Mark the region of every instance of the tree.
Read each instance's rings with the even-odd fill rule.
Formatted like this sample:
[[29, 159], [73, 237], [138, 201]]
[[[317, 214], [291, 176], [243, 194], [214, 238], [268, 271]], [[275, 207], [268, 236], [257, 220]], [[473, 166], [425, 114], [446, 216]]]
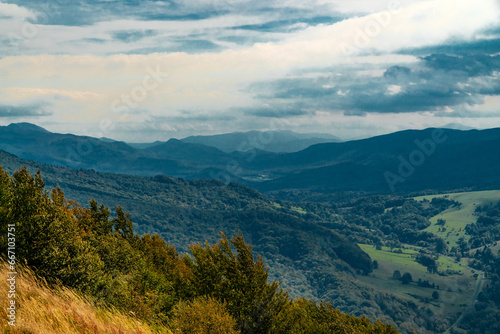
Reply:
[[114, 226], [114, 230], [126, 238], [131, 238], [133, 235], [133, 229], [132, 220], [129, 214], [128, 213], [124, 213], [123, 209], [119, 206], [117, 206], [116, 211], [117, 217], [112, 220], [113, 226]]
[[432, 294], [432, 298], [435, 300], [439, 299], [439, 293], [436, 291], [435, 290]]
[[402, 279], [402, 283], [404, 284], [408, 284], [412, 282], [413, 281], [412, 277], [410, 273], [407, 272], [403, 274]]
[[189, 334], [193, 333], [200, 334], [237, 334], [236, 321], [227, 310], [225, 302], [220, 302], [216, 299], [211, 297], [202, 297], [190, 302], [181, 302], [176, 305], [173, 313], [174, 315], [171, 321], [170, 326], [175, 334]]
[[379, 263], [378, 265], [378, 261], [374, 260], [372, 263], [373, 270], [374, 269], [378, 269]]
[[2, 200], [2, 225], [8, 223], [16, 226], [16, 255], [20, 261], [24, 262], [51, 283], [59, 281], [68, 286], [77, 287], [82, 290], [86, 290], [96, 286], [96, 282], [101, 281], [103, 265], [99, 258], [92, 250], [91, 244], [81, 236], [81, 231], [70, 208], [73, 203], [64, 199], [64, 193], [58, 188], [52, 190], [50, 194], [46, 189], [39, 170], [34, 176], [29, 171], [25, 166], [14, 173], [10, 181], [6, 183], [5, 174], [0, 170], [2, 187], [8, 187], [2, 190], [2, 196], [8, 194], [10, 200], [6, 201]]
[[[256, 262], [252, 254], [252, 247], [245, 243], [241, 234], [234, 237], [229, 241], [222, 232], [222, 238], [217, 245], [211, 246], [206, 243], [204, 247], [199, 244], [189, 247], [194, 258], [190, 263], [195, 279], [194, 285], [198, 295], [205, 295], [214, 297], [222, 301], [226, 301], [228, 309], [237, 322], [240, 333], [267, 333], [272, 327], [275, 317], [281, 307], [281, 297], [282, 291], [278, 289], [278, 282], [267, 283], [268, 272], [261, 257], [259, 255]], [[237, 251], [234, 253], [232, 247]]]
[[401, 275], [400, 271], [399, 270], [395, 270], [393, 274], [393, 278], [397, 280], [400, 280], [402, 276]]

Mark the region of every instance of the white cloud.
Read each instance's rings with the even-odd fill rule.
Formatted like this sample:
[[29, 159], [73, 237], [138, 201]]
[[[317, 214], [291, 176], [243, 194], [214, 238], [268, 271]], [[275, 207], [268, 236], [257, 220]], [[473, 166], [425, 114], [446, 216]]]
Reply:
[[29, 19], [33, 19], [36, 17], [35, 13], [28, 9], [24, 7], [19, 6], [15, 4], [9, 4], [0, 2], [0, 14], [1, 20], [10, 19], [19, 19], [24, 20]]
[[395, 95], [401, 92], [402, 91], [402, 87], [398, 85], [391, 85], [387, 87], [387, 94], [390, 95]]

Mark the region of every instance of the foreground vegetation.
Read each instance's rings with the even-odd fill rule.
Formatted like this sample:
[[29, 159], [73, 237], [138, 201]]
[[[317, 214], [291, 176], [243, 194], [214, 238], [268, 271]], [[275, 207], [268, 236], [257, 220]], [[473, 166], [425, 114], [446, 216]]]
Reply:
[[[251, 247], [240, 234], [229, 240], [223, 235], [217, 244], [190, 245], [190, 256], [180, 254], [157, 235], [146, 234], [140, 237], [133, 232], [132, 218], [118, 206], [114, 215], [103, 205], [91, 200], [89, 210], [66, 198], [59, 188], [47, 193], [40, 173], [32, 176], [25, 167], [11, 175], [0, 168], [0, 221], [2, 230], [7, 231], [7, 224], [15, 224], [17, 264], [24, 263], [49, 285], [36, 283], [28, 271], [19, 278], [30, 280], [31, 284], [19, 286], [20, 298], [25, 298], [19, 309], [21, 318], [32, 310], [39, 309], [31, 298], [37, 294], [45, 296], [35, 300], [42, 303], [46, 299], [46, 313], [38, 315], [50, 322], [57, 313], [63, 323], [80, 323], [84, 326], [108, 326], [113, 333], [113, 324], [126, 314], [132, 314], [135, 318], [123, 318], [124, 324], [135, 323], [136, 317], [146, 333], [151, 331], [180, 333], [397, 333], [391, 326], [342, 313], [329, 304], [303, 299], [293, 299], [274, 282], [268, 282], [268, 272], [261, 257], [254, 258]], [[64, 303], [81, 306], [81, 312], [64, 309]], [[35, 333], [59, 332], [55, 330], [25, 327]], [[2, 233], [0, 247], [7, 249], [7, 235]], [[34, 291], [28, 291], [28, 286], [33, 286]]]
[[[95, 333], [148, 334], [152, 333], [173, 334], [166, 328], [152, 327], [144, 322], [130, 315], [126, 315], [112, 307], [99, 307], [74, 290], [61, 286], [49, 287], [43, 279], [37, 277], [33, 271], [20, 265], [16, 269], [18, 273], [16, 280], [16, 303], [19, 305], [16, 310], [16, 322], [14, 327], [2, 321], [1, 333]], [[0, 311], [0, 316], [3, 320], [8, 319], [5, 305], [9, 305], [10, 299], [5, 291], [9, 291], [8, 280], [9, 265], [2, 259], [0, 263], [0, 288], [2, 292], [0, 296], [0, 303], [2, 307]]]

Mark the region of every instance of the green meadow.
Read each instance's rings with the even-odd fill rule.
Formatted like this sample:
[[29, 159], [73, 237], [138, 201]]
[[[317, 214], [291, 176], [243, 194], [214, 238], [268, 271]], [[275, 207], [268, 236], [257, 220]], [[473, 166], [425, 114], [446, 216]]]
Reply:
[[[477, 218], [474, 212], [478, 206], [494, 203], [500, 201], [500, 190], [493, 190], [491, 191], [465, 192], [461, 193], [454, 193], [415, 197], [414, 200], [421, 201], [425, 199], [430, 200], [441, 197], [460, 202], [462, 205], [458, 208], [454, 207], [446, 210], [430, 219], [431, 225], [425, 231], [433, 233], [439, 236], [445, 240], [449, 248], [456, 246], [459, 239], [462, 238], [468, 242], [469, 237], [465, 232], [465, 228], [468, 224], [475, 223]], [[445, 225], [437, 225], [439, 219], [445, 220]]]
[[[458, 274], [444, 276], [428, 273], [427, 268], [414, 261], [419, 252], [417, 247], [407, 245], [401, 249], [402, 253], [391, 251], [387, 246], [378, 251], [374, 245], [358, 244], [373, 260], [378, 262], [378, 266], [371, 275], [359, 277], [360, 281], [380, 291], [394, 294], [401, 298], [411, 300], [420, 306], [428, 307], [437, 314], [446, 314], [460, 312], [470, 303], [473, 298], [476, 280], [472, 271], [465, 267], [458, 264], [444, 256], [440, 256], [437, 261], [439, 264], [438, 271], [455, 270]], [[392, 277], [395, 270], [399, 270], [402, 275], [407, 272], [412, 275], [413, 282], [406, 285]], [[419, 278], [423, 281], [428, 280], [430, 284], [435, 284], [436, 289], [421, 287], [416, 284]], [[440, 298], [436, 301], [431, 298], [433, 291], [438, 291]], [[428, 301], [422, 300], [428, 297]]]

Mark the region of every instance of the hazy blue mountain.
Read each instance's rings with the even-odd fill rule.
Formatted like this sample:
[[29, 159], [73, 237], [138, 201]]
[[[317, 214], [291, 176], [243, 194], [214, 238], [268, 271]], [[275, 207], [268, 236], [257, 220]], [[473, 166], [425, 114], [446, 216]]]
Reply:
[[[383, 192], [398, 191], [413, 191], [427, 189], [450, 189], [468, 187], [491, 187], [500, 184], [500, 128], [495, 129], [463, 131], [448, 129], [409, 130], [362, 140], [341, 143], [319, 144], [295, 153], [255, 159], [254, 168], [271, 171], [280, 176], [268, 181], [252, 184], [262, 191], [289, 189], [321, 189], [325, 191], [363, 190]], [[440, 134], [437, 141], [432, 139], [436, 132]]]
[[201, 144], [214, 147], [224, 152], [230, 153], [236, 151], [242, 152], [253, 149], [257, 149], [270, 152], [296, 152], [304, 149], [314, 144], [330, 142], [337, 142], [341, 141], [339, 138], [329, 134], [311, 133], [297, 133], [290, 131], [250, 131], [248, 132], [237, 132], [225, 134], [202, 136], [192, 136], [182, 139], [183, 142]]
[[160, 145], [166, 142], [160, 141], [156, 141], [152, 143], [127, 143], [128, 145], [133, 147], [136, 148], [141, 149], [145, 149], [159, 145]]
[[182, 160], [187, 160], [195, 162], [212, 162], [216, 163], [218, 162], [222, 163], [231, 158], [231, 156], [213, 147], [200, 144], [184, 142], [176, 139], [171, 139], [168, 141], [145, 149], [143, 150], [159, 158], [164, 158]]
[[262, 191], [277, 191], [289, 189], [304, 189], [325, 192], [359, 190], [378, 192], [416, 191], [430, 189], [442, 190], [472, 187], [483, 188], [500, 184], [500, 175], [498, 168], [500, 161], [500, 129], [462, 131], [451, 129], [410, 130], [354, 141], [316, 144], [298, 152], [286, 153], [274, 153], [254, 149], [242, 152], [228, 153], [214, 147], [174, 139], [142, 149], [135, 148], [123, 142], [109, 142], [90, 137], [52, 133], [31, 124], [23, 123], [0, 128], [0, 148], [19, 157], [55, 165], [89, 169], [99, 171], [146, 176], [165, 175], [190, 179], [215, 178], [228, 182], [232, 181], [246, 184]]
[[105, 142], [95, 138], [84, 136], [78, 136], [70, 134], [62, 134], [52, 133], [40, 127], [27, 123], [19, 123], [0, 128], [0, 149], [26, 159], [31, 159], [45, 163], [59, 165], [74, 167], [97, 168], [105, 170], [113, 170], [113, 161], [127, 160], [135, 155], [135, 150], [129, 146], [122, 142]]
[[[103, 140], [86, 136], [52, 133], [40, 127], [27, 123], [20, 123], [0, 127], [0, 149], [25, 159], [29, 159], [48, 164], [78, 168], [94, 169], [98, 171], [152, 176], [162, 174], [177, 176], [184, 176], [195, 173], [199, 170], [212, 166], [190, 167], [197, 165], [202, 156], [200, 155], [201, 145], [184, 143], [174, 140], [164, 143], [159, 143], [157, 151], [152, 147], [147, 150], [135, 148], [123, 142], [106, 139]], [[214, 155], [212, 159], [214, 167], [223, 163], [223, 157]], [[208, 152], [206, 156], [210, 157], [216, 149], [206, 146], [205, 148]]]
[[474, 128], [457, 123], [449, 123], [441, 127], [443, 128], [459, 130], [465, 130], [463, 131], [469, 130], [473, 130]]

